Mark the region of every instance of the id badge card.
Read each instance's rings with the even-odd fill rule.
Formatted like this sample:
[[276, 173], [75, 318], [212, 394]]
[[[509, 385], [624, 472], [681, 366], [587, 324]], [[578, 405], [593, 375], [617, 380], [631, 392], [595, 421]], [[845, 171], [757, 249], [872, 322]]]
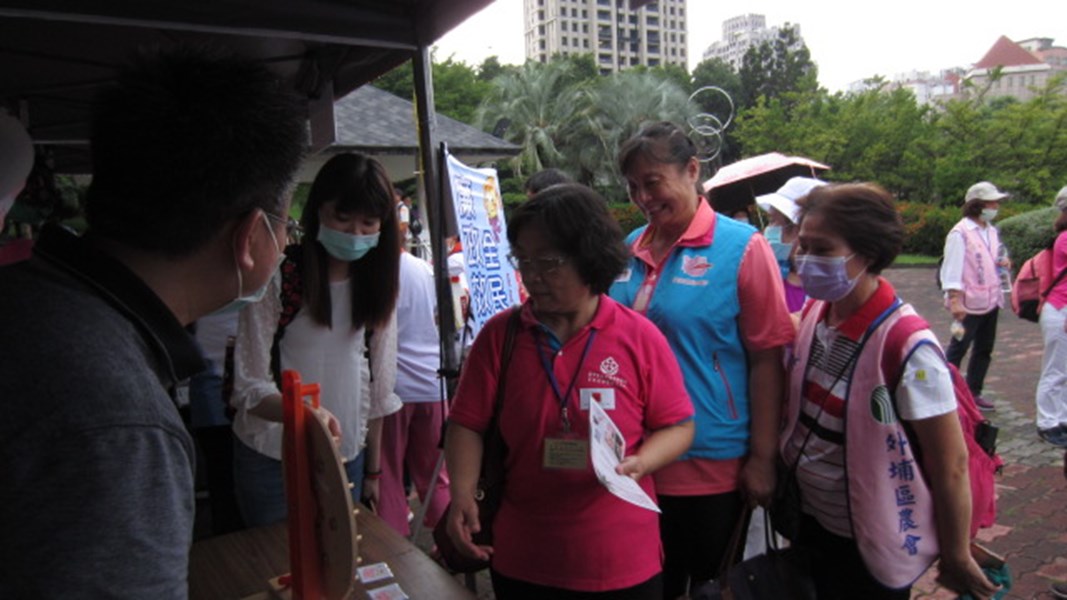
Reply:
[[589, 444], [588, 440], [573, 434], [560, 433], [556, 436], [546, 438], [544, 444], [543, 467], [551, 469], [585, 469], [588, 464]]

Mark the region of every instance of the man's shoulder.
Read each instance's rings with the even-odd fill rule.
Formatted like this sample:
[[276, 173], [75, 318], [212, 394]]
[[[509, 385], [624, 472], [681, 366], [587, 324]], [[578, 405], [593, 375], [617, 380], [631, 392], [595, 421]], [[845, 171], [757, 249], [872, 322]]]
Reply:
[[60, 273], [45, 270], [21, 269], [8, 282], [17, 284], [0, 296], [0, 314], [6, 315], [0, 331], [0, 361], [13, 376], [0, 379], [0, 404], [5, 412], [0, 431], [12, 434], [31, 423], [44, 421], [57, 430], [112, 424], [143, 424], [171, 428], [182, 426], [169, 395], [160, 382], [158, 359], [135, 324], [86, 287]]

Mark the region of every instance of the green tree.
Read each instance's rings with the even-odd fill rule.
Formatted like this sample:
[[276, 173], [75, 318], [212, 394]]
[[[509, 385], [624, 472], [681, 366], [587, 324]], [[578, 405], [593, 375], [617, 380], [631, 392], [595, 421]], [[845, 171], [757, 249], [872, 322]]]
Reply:
[[497, 56], [493, 55], [486, 58], [477, 69], [477, 76], [479, 80], [486, 82], [490, 82], [497, 77], [502, 75], [506, 72], [510, 71], [514, 71], [516, 67], [509, 65], [502, 65]]
[[943, 202], [954, 204], [962, 198], [968, 186], [979, 180], [989, 180], [1012, 192], [1015, 200], [1047, 203], [1067, 178], [1067, 76], [1061, 75], [1049, 80], [1033, 99], [1025, 102], [988, 97], [988, 86], [963, 99], [957, 99], [944, 103], [934, 122], [937, 134], [935, 191]]
[[575, 136], [564, 148], [567, 164], [578, 166], [578, 181], [597, 187], [609, 198], [622, 199], [624, 195], [616, 163], [619, 147], [644, 124], [663, 120], [685, 123], [687, 114], [687, 91], [676, 82], [676, 78], [663, 71], [628, 70], [597, 80], [596, 85], [587, 87], [584, 93], [587, 97], [588, 112]]
[[776, 39], [762, 43], [749, 49], [744, 56], [739, 74], [741, 82], [742, 91], [741, 106], [746, 107], [754, 106], [760, 96], [769, 98], [782, 97], [788, 92], [810, 92], [817, 89], [817, 67], [812, 61], [807, 47], [800, 40], [794, 27], [785, 27], [780, 30]]
[[475, 124], [484, 130], [492, 130], [504, 120], [507, 125], [502, 137], [523, 147], [522, 152], [510, 162], [516, 176], [521, 178], [547, 167], [564, 165], [564, 157], [561, 148], [571, 137], [578, 122], [586, 107], [585, 97], [578, 92], [579, 85], [573, 83], [573, 67], [568, 61], [553, 61], [545, 64], [529, 60], [521, 67], [494, 79], [476, 115]]
[[[443, 62], [433, 62], [437, 53], [431, 53], [431, 59], [435, 109], [439, 113], [465, 123], [471, 123], [484, 95], [488, 92], [490, 83], [480, 78], [478, 72], [464, 62], [456, 61], [451, 56]], [[377, 87], [405, 99], [414, 101], [414, 83], [411, 60], [376, 79], [373, 84]]]
[[[695, 94], [690, 105], [690, 125], [699, 130], [704, 127], [715, 129], [725, 127], [722, 143], [721, 164], [727, 164], [740, 158], [740, 145], [733, 134], [733, 125], [737, 115], [738, 103], [742, 94], [740, 78], [730, 65], [720, 59], [713, 58], [703, 61], [696, 66], [691, 76], [691, 91]], [[713, 90], [701, 90], [708, 87], [718, 88], [721, 92]], [[715, 118], [701, 117], [700, 113], [705, 113]]]

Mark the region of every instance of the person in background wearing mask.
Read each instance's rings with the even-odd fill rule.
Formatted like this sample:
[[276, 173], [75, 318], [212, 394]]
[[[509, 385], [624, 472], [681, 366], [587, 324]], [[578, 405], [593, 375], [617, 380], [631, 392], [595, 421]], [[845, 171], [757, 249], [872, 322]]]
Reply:
[[303, 157], [307, 109], [301, 98], [265, 67], [218, 50], [178, 49], [141, 55], [104, 86], [94, 106], [91, 140], [93, 176], [86, 198], [88, 231], [82, 238], [57, 225], [44, 226], [30, 259], [0, 269], [0, 491], [0, 598], [143, 598], [183, 600], [188, 596], [187, 578], [194, 519], [195, 447], [177, 408], [177, 384], [206, 367], [185, 326], [266, 284], [277, 265], [292, 179]]
[[756, 202], [761, 209], [768, 212], [770, 224], [764, 229], [764, 235], [771, 247], [782, 274], [786, 304], [790, 313], [796, 315], [803, 307], [806, 297], [796, 273], [792, 255], [797, 234], [799, 229], [796, 223], [798, 210], [797, 201], [816, 187], [826, 184], [818, 179], [803, 177], [793, 177], [775, 192], [757, 197]]
[[1000, 202], [1009, 195], [997, 189], [992, 183], [983, 181], [972, 185], [967, 191], [962, 209], [963, 217], [950, 231], [946, 238], [940, 277], [946, 308], [963, 328], [963, 335], [953, 337], [946, 351], [947, 360], [958, 367], [973, 342], [973, 347], [966, 371], [966, 381], [980, 409], [988, 411], [995, 410], [994, 402], [982, 396], [985, 377], [990, 364], [995, 341], [999, 309], [1003, 306], [1004, 300], [998, 268], [1009, 269], [1011, 264], [1001, 246], [997, 229], [992, 223], [997, 214]]
[[967, 449], [958, 417], [950, 372], [934, 334], [926, 327], [914, 331], [899, 347], [900, 377], [894, 382], [883, 370], [894, 324], [919, 317], [912, 307], [899, 299], [890, 283], [879, 275], [900, 253], [904, 237], [903, 224], [890, 195], [878, 185], [863, 183], [816, 187], [801, 202], [796, 263], [804, 289], [814, 301], [805, 307], [792, 361], [780, 451], [785, 464], [796, 467], [802, 514], [793, 547], [815, 550], [818, 558], [810, 563], [819, 600], [908, 600], [912, 583], [937, 559], [947, 586], [976, 598], [989, 598], [996, 590], [969, 553], [971, 505]]
[[10, 264], [29, 257], [32, 241], [28, 239], [18, 239], [5, 243], [3, 239], [6, 215], [11, 209], [17, 197], [23, 189], [34, 163], [34, 151], [31, 138], [18, 120], [8, 114], [0, 112], [0, 182], [0, 265]]
[[334, 417], [341, 434], [340, 449], [355, 500], [365, 499], [373, 508], [379, 497], [381, 419], [403, 407], [393, 390], [396, 382], [397, 353], [396, 301], [398, 292], [400, 246], [393, 186], [379, 162], [360, 154], [347, 153], [334, 156], [321, 169], [313, 182], [301, 220], [305, 230], [301, 244], [286, 248], [284, 263], [271, 279], [264, 298], [240, 314], [235, 351], [234, 430], [237, 438], [234, 454], [236, 496], [245, 524], [255, 526], [284, 520], [287, 512], [282, 473], [282, 408], [279, 373], [291, 369], [299, 372], [303, 381], [321, 385], [321, 405]]

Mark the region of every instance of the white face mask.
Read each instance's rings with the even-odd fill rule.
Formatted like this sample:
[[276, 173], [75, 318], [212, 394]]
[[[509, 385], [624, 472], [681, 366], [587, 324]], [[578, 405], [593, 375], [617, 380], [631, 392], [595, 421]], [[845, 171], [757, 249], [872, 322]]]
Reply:
[[987, 208], [982, 210], [980, 216], [981, 220], [987, 223], [990, 223], [994, 220], [998, 213], [998, 209], [991, 209]]

